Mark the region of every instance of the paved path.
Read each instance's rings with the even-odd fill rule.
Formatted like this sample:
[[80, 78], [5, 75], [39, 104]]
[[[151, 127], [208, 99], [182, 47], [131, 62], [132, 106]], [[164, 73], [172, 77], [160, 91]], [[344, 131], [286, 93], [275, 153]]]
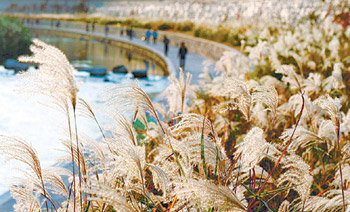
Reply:
[[[91, 35], [127, 42], [138, 45], [151, 50], [157, 53], [167, 60], [169, 64], [173, 67], [171, 71], [178, 73], [179, 69], [179, 58], [177, 57], [178, 53], [178, 48], [173, 46], [169, 46], [168, 56], [165, 56], [164, 51], [163, 43], [158, 42], [156, 43], [152, 42], [148, 43], [135, 36], [131, 41], [128, 37], [122, 36], [117, 31], [111, 31], [106, 37], [101, 26], [96, 27], [95, 32], [88, 32], [84, 29], [85, 25], [79, 24], [64, 24], [59, 28], [53, 27], [49, 25], [51, 24], [41, 22], [40, 25], [28, 25], [29, 28], [50, 29], [82, 34], [87, 35]], [[188, 54], [187, 54], [185, 66], [185, 72], [188, 72], [192, 74], [192, 84], [199, 84], [199, 74], [203, 73], [204, 67], [204, 62], [207, 61], [212, 64], [215, 62], [209, 58], [203, 57], [197, 54], [190, 51], [190, 48]], [[209, 71], [214, 74], [214, 65], [209, 65]], [[161, 38], [157, 40], [161, 40]]]

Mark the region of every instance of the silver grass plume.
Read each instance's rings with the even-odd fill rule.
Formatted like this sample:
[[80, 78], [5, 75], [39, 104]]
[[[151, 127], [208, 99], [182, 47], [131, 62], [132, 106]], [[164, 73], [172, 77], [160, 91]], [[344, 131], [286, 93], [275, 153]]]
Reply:
[[[350, 167], [349, 163], [344, 163], [343, 167], [342, 165], [342, 170], [344, 178], [344, 186], [345, 188], [349, 188], [350, 184]], [[335, 177], [333, 182], [332, 183], [337, 189], [341, 188], [341, 182], [340, 171], [339, 168], [335, 174]]]
[[263, 130], [257, 127], [253, 127], [244, 138], [242, 142], [237, 145], [237, 149], [234, 155], [235, 159], [240, 161], [239, 165], [242, 172], [247, 172], [259, 163], [265, 156], [264, 152], [268, 148], [269, 144], [266, 142], [265, 137]]
[[319, 105], [322, 109], [326, 111], [331, 119], [335, 128], [337, 140], [337, 157], [340, 158], [338, 165], [339, 167], [339, 171], [341, 183], [340, 182], [341, 188], [342, 197], [343, 205], [343, 211], [345, 211], [346, 206], [343, 180], [342, 167], [342, 161], [340, 141], [340, 119], [341, 121], [340, 114], [341, 116], [340, 110], [341, 106], [340, 103], [333, 99], [329, 96], [322, 96], [322, 97], [316, 100], [315, 99], [315, 104]]
[[[338, 189], [334, 189], [326, 192], [322, 197], [312, 196], [305, 202], [305, 211], [326, 211], [335, 212], [342, 211], [343, 209], [342, 190]], [[345, 200], [346, 212], [350, 211], [350, 193], [349, 189], [344, 191]], [[301, 208], [301, 204], [297, 205], [296, 204], [296, 208]]]
[[251, 65], [249, 60], [243, 55], [238, 52], [230, 51], [226, 51], [228, 52], [224, 52], [220, 59], [216, 64], [216, 71], [219, 72], [223, 73], [225, 76], [232, 77], [242, 80], [244, 80], [244, 75], [247, 73], [251, 72]]
[[165, 97], [168, 103], [169, 108], [169, 112], [174, 113], [172, 114], [184, 113], [185, 109], [186, 103], [187, 102], [189, 97], [193, 96], [193, 93], [192, 88], [190, 85], [192, 79], [192, 75], [191, 74], [187, 72], [185, 77], [185, 75], [182, 69], [180, 69], [179, 76], [178, 80], [174, 75], [170, 75], [169, 79], [172, 83], [163, 91], [161, 95]]
[[39, 64], [39, 70], [35, 71], [25, 72], [21, 75], [23, 80], [26, 80], [26, 84], [27, 88], [24, 90], [36, 93], [43, 94], [47, 96], [57, 100], [58, 102], [64, 100], [68, 98], [70, 103], [71, 103], [74, 109], [76, 105], [78, 88], [73, 73], [74, 68], [69, 62], [67, 58], [63, 52], [56, 48], [41, 41], [37, 39], [34, 39], [30, 49], [34, 54], [31, 56], [21, 56], [18, 60], [25, 63], [32, 63]]
[[112, 206], [113, 209], [117, 211], [141, 211], [138, 208], [129, 203], [126, 197], [122, 195], [115, 190], [110, 187], [101, 187], [99, 188], [85, 191], [86, 193], [91, 194], [91, 196], [89, 200], [95, 201], [99, 201], [105, 203], [109, 206]]
[[[233, 78], [228, 78], [224, 79], [223, 84], [217, 85], [218, 86], [222, 88], [224, 88], [224, 90], [220, 89], [221, 88], [216, 89], [215, 87], [211, 88], [213, 90], [209, 91], [215, 96], [221, 96], [226, 97], [231, 99], [227, 101], [219, 104], [214, 107], [214, 110], [219, 112], [222, 113], [231, 110], [236, 110], [238, 109], [244, 116], [247, 121], [249, 121], [251, 116], [252, 97], [248, 86], [247, 83]], [[217, 92], [221, 90], [223, 91], [220, 93]]]
[[[210, 120], [209, 120], [203, 116], [196, 114], [184, 114], [178, 117], [182, 120], [171, 128], [170, 128], [172, 136], [180, 141], [178, 142], [174, 142], [173, 146], [175, 151], [179, 152], [182, 157], [188, 158], [191, 164], [195, 164], [199, 165], [202, 159], [203, 164], [205, 167], [207, 163], [213, 167], [217, 167], [217, 163], [222, 160], [227, 159], [225, 152], [221, 146], [221, 140], [218, 136]], [[206, 172], [208, 170], [204, 167], [202, 171]]]
[[289, 98], [288, 102], [280, 106], [279, 106], [278, 110], [282, 115], [287, 116], [291, 116], [298, 117], [299, 113], [301, 109], [304, 104], [304, 112], [301, 116], [300, 122], [300, 126], [309, 126], [309, 123], [312, 123], [311, 127], [312, 131], [317, 131], [319, 122], [321, 122], [323, 119], [320, 112], [321, 108], [314, 103], [308, 96], [304, 94], [304, 103], [300, 99], [300, 95], [296, 94]]
[[163, 133], [167, 134], [166, 128], [165, 130], [164, 125], [160, 120], [159, 117], [150, 99], [146, 93], [140, 88], [137, 82], [131, 82], [129, 86], [114, 86], [110, 88], [105, 91], [107, 104], [109, 108], [109, 110], [118, 112], [119, 111], [127, 112], [128, 111], [135, 111], [139, 108], [141, 108], [149, 113], [156, 118], [159, 125]]
[[317, 94], [320, 92], [322, 85], [322, 75], [318, 73], [310, 73], [307, 79], [303, 80], [302, 84], [303, 88], [303, 89], [306, 93], [310, 95], [313, 94]]
[[150, 170], [152, 174], [152, 179], [156, 189], [161, 189], [159, 190], [163, 191], [163, 196], [166, 197], [168, 193], [169, 187], [171, 184], [170, 179], [167, 173], [160, 167], [159, 166], [148, 163], [146, 165]]
[[[268, 114], [267, 111], [268, 111], [262, 103], [258, 102], [252, 107], [252, 112], [251, 119], [252, 123], [253, 123], [261, 128], [266, 129], [273, 128], [272, 124], [271, 123], [271, 119], [268, 118]], [[277, 124], [279, 123], [281, 122], [277, 122]]]
[[193, 113], [189, 113], [191, 114], [182, 114], [175, 119], [179, 119], [182, 120], [175, 125], [170, 128], [171, 132], [173, 136], [188, 136], [194, 133], [197, 133], [202, 132], [203, 124], [203, 119], [204, 121], [204, 133], [212, 137], [214, 141], [215, 140], [218, 140], [218, 137], [212, 124], [210, 120], [201, 115]]
[[[65, 148], [65, 149], [68, 154], [73, 154], [73, 158], [75, 163], [80, 166], [80, 171], [82, 176], [86, 176], [86, 169], [87, 171], [86, 161], [84, 153], [81, 149], [84, 149], [80, 141], [79, 142], [79, 147], [78, 148], [76, 144], [72, 144], [71, 141], [67, 140], [63, 140], [62, 143]], [[84, 179], [86, 178], [82, 177], [82, 180], [85, 181]], [[67, 162], [69, 159], [72, 160], [70, 159], [72, 158], [67, 158]]]
[[324, 96], [323, 96], [314, 101], [315, 104], [319, 106], [328, 114], [332, 121], [335, 127], [338, 128], [340, 124], [340, 110], [341, 106], [338, 99], [333, 99], [328, 95]]
[[84, 99], [80, 98], [78, 98], [77, 111], [81, 116], [84, 116], [91, 119], [92, 120], [96, 123], [103, 137], [104, 139], [105, 137], [105, 135], [101, 126], [97, 119], [97, 118], [92, 108]]
[[282, 161], [283, 165], [282, 168], [287, 170], [282, 174], [281, 174], [277, 180], [277, 185], [278, 187], [285, 186], [287, 187], [292, 186], [296, 186], [292, 189], [295, 189], [298, 193], [302, 201], [305, 202], [306, 200], [310, 195], [312, 182], [313, 182], [313, 178], [310, 174], [310, 166], [304, 162], [302, 158], [298, 156], [293, 154], [293, 155], [286, 156]]
[[284, 200], [279, 207], [278, 212], [285, 212], [290, 211], [289, 206], [290, 206], [290, 202], [288, 200]]
[[114, 119], [116, 122], [116, 132], [120, 135], [115, 135], [117, 136], [121, 135], [126, 137], [135, 145], [137, 145], [137, 141], [136, 134], [134, 127], [132, 125], [132, 121], [131, 121], [126, 117], [123, 115], [119, 113], [116, 113], [114, 117]]
[[[315, 144], [319, 144], [326, 143], [327, 145], [328, 152], [332, 151], [335, 147], [336, 142], [336, 138], [335, 129], [330, 120], [322, 120], [317, 131], [318, 132], [313, 132], [301, 126], [299, 126], [296, 130], [293, 138], [289, 148], [289, 151], [294, 152], [296, 152], [299, 148], [306, 149], [312, 148]], [[284, 130], [280, 138], [283, 140], [284, 144], [288, 143], [289, 140], [294, 128], [291, 128]]]
[[197, 180], [193, 179], [188, 179], [183, 182], [179, 183], [175, 189], [175, 193], [178, 195], [178, 199], [184, 202], [188, 202], [189, 205], [196, 206], [196, 205], [202, 209], [206, 209], [212, 207], [226, 208], [226, 210], [235, 211], [246, 211], [246, 206], [240, 201], [236, 195], [232, 190], [225, 186], [220, 185], [216, 185], [209, 181], [201, 179]]
[[69, 190], [64, 182], [63, 183], [62, 176], [70, 176], [73, 174], [68, 170], [63, 168], [57, 167], [50, 167], [44, 169], [44, 178], [45, 182], [48, 182], [48, 185], [45, 187], [49, 190], [54, 194], [62, 196], [66, 198], [67, 198], [69, 194]]
[[277, 69], [276, 73], [279, 73], [284, 75], [282, 81], [290, 84], [292, 89], [296, 89], [301, 90], [302, 85], [301, 84], [303, 78], [295, 72], [294, 66], [290, 65], [282, 65]]
[[[165, 105], [155, 102], [154, 101], [153, 105], [156, 110], [164, 119], [164, 120], [168, 120], [174, 117], [174, 113], [169, 112]], [[143, 124], [147, 124], [149, 123], [145, 123]]]
[[272, 115], [272, 121], [274, 124], [277, 114], [278, 102], [279, 98], [278, 94], [275, 88], [273, 87], [261, 86], [257, 86], [253, 88], [253, 95], [252, 93], [253, 102], [259, 102], [265, 105], [266, 105], [267, 109], [271, 111]]
[[[205, 163], [212, 167], [216, 167], [216, 161], [222, 161], [228, 159], [225, 154], [224, 150], [213, 141], [214, 140], [206, 135], [202, 137], [201, 133], [195, 133], [195, 132], [190, 135], [183, 138], [179, 141], [173, 143], [174, 150], [180, 154], [182, 158], [187, 158], [192, 166], [197, 166], [202, 171], [204, 171], [201, 166], [202, 162], [201, 157], [201, 148], [203, 145], [205, 158]], [[203, 144], [201, 143], [203, 138]]]
[[178, 159], [182, 167], [184, 174], [188, 177], [192, 176], [193, 172], [193, 164], [191, 164], [190, 159], [186, 153], [188, 148], [182, 148], [183, 144], [182, 142], [177, 140], [172, 137], [167, 138], [173, 146], [173, 150], [166, 144], [161, 144], [156, 148], [148, 155], [154, 156], [154, 160], [152, 164], [156, 165], [162, 169], [168, 176], [170, 180], [170, 186], [176, 181], [182, 181], [183, 177], [179, 173], [180, 169], [174, 157], [174, 153], [182, 155]]
[[325, 91], [329, 92], [332, 90], [339, 90], [345, 87], [344, 83], [343, 82], [341, 67], [344, 65], [341, 63], [337, 63], [335, 64], [334, 65], [332, 75], [325, 79], [322, 83], [323, 86]]
[[[67, 118], [71, 143], [71, 149], [73, 172], [76, 172], [73, 163], [73, 151], [72, 147], [73, 141], [72, 132], [73, 126], [71, 118], [74, 117], [76, 140], [77, 146], [79, 151], [76, 121], [76, 112], [78, 87], [75, 80], [74, 73], [73, 75], [74, 68], [70, 63], [64, 53], [57, 48], [37, 39], [34, 39], [30, 49], [34, 54], [31, 56], [21, 56], [18, 60], [21, 62], [39, 64], [39, 70], [26, 72], [21, 75], [25, 88], [23, 90], [37, 94], [41, 94], [47, 96], [52, 99], [53, 103], [64, 112]], [[73, 190], [73, 198], [75, 198], [76, 191], [76, 187], [74, 183]], [[78, 165], [79, 178], [80, 179], [80, 161]], [[72, 116], [70, 109], [73, 108], [73, 114]], [[75, 178], [74, 174], [72, 178]], [[79, 179], [79, 183], [82, 183]], [[75, 207], [76, 202], [74, 202]]]
[[277, 87], [282, 83], [279, 80], [274, 77], [273, 77], [269, 75], [264, 75], [266, 76], [261, 77], [258, 82], [260, 82], [258, 83], [264, 86]]
[[350, 135], [350, 111], [349, 109], [347, 113], [343, 115], [341, 124], [340, 128], [341, 132], [345, 135]]
[[119, 177], [123, 177], [126, 185], [132, 187], [132, 185], [140, 180], [143, 185], [144, 175], [143, 171], [145, 167], [145, 151], [144, 147], [134, 145], [132, 141], [126, 137], [122, 136], [107, 140], [111, 153], [108, 155], [109, 159], [105, 165], [108, 169], [108, 174], [112, 174]]
[[[64, 187], [61, 178], [57, 172], [45, 172], [42, 168], [37, 153], [30, 145], [23, 141], [17, 138], [5, 136], [0, 136], [0, 151], [10, 160], [16, 160], [21, 162], [28, 166], [29, 170], [24, 173], [26, 180], [20, 179], [18, 183], [15, 186], [15, 191], [17, 195], [20, 194], [19, 188], [27, 189], [26, 186], [33, 188], [32, 192], [37, 193], [43, 196], [47, 209], [48, 207], [47, 200], [51, 205], [57, 209], [54, 203], [52, 198], [47, 189], [47, 184], [51, 184], [52, 188], [61, 194], [65, 194], [66, 189]], [[30, 191], [22, 190], [23, 194], [25, 194]], [[33, 198], [30, 195], [26, 197]], [[22, 195], [17, 197], [23, 197]], [[32, 200], [29, 201], [33, 202]]]
[[86, 154], [86, 158], [92, 158], [96, 161], [95, 162], [101, 161], [101, 162], [105, 160], [106, 158], [106, 156], [109, 152], [110, 151], [108, 147], [107, 142], [103, 141], [99, 141], [92, 138], [86, 135], [82, 134], [79, 136], [81, 137], [81, 141], [85, 148], [84, 149]]
[[16, 202], [13, 207], [15, 211], [41, 211], [42, 206], [42, 202], [41, 204], [39, 198], [40, 195], [37, 193], [33, 193], [35, 187], [31, 184], [27, 183], [26, 186], [19, 186], [15, 185], [11, 186], [10, 191], [12, 196], [16, 201]]

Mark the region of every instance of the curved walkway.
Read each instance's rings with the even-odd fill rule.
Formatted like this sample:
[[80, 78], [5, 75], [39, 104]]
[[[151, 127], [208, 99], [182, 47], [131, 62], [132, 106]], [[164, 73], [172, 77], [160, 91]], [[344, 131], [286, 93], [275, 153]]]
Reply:
[[[106, 38], [119, 41], [126, 42], [151, 50], [163, 57], [167, 64], [169, 69], [170, 73], [178, 73], [179, 67], [178, 48], [173, 46], [169, 46], [168, 56], [165, 56], [164, 51], [163, 43], [157, 42], [158, 43], [148, 42], [144, 41], [137, 37], [134, 37], [131, 41], [128, 37], [122, 36], [118, 33], [112, 31], [106, 36], [101, 26], [96, 26], [96, 30], [93, 32], [90, 31], [88, 32], [84, 29], [81, 28], [86, 26], [80, 23], [81, 26], [74, 28], [70, 27], [70, 25], [63, 25], [58, 28], [49, 24], [44, 22], [39, 25], [27, 25], [27, 27], [35, 29], [43, 29], [56, 30], [87, 35], [91, 35], [102, 38]], [[212, 59], [201, 56], [195, 53], [191, 52], [190, 48], [186, 58], [185, 68], [185, 72], [188, 72], [192, 74], [192, 84], [199, 84], [199, 76], [203, 71], [205, 66], [204, 63], [206, 60], [210, 65], [208, 67], [210, 73], [214, 73], [214, 62]], [[159, 39], [158, 40], [162, 39], [162, 37]]]

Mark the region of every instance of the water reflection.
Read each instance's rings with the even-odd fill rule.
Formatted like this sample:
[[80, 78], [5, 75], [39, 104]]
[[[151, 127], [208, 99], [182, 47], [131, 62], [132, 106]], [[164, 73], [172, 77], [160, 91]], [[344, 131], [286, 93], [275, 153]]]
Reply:
[[[40, 39], [53, 45], [65, 52], [68, 58], [71, 62], [76, 61], [80, 61], [80, 63], [84, 63], [87, 65], [97, 66], [101, 66], [106, 67], [108, 71], [119, 65], [124, 65], [130, 73], [134, 70], [148, 70], [148, 75], [157, 75], [164, 76], [164, 71], [160, 67], [155, 64], [155, 62], [150, 59], [118, 47], [113, 45], [108, 41], [99, 41], [82, 37], [80, 39], [76, 38], [71, 38], [55, 36], [55, 37], [43, 35], [35, 35]], [[151, 64], [152, 68], [149, 68]]]

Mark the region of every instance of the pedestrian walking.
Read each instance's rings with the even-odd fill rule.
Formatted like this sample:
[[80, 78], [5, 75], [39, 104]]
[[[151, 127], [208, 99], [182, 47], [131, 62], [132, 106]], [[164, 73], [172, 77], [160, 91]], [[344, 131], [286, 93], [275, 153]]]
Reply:
[[89, 24], [90, 23], [86, 22], [86, 32], [89, 32]]
[[105, 26], [105, 36], [108, 36], [109, 31], [109, 27], [107, 23]]
[[93, 21], [91, 27], [93, 33], [95, 30], [95, 21]]
[[132, 59], [132, 53], [128, 51], [127, 52], [126, 54], [128, 62], [130, 63]]
[[164, 36], [163, 42], [164, 44], [164, 53], [167, 57], [168, 53], [168, 48], [170, 41], [167, 37], [168, 36]]
[[130, 29], [128, 27], [126, 30], [126, 36], [129, 37], [130, 35]]
[[156, 65], [155, 61], [152, 61], [152, 73], [155, 74], [156, 66]]
[[59, 28], [61, 24], [59, 20], [57, 20], [56, 25], [57, 28]]
[[129, 39], [132, 40], [134, 31], [133, 32], [133, 27], [131, 27], [129, 33]]
[[179, 49], [178, 56], [179, 58], [180, 56], [180, 69], [181, 67], [184, 72], [185, 69], [185, 61], [187, 53], [188, 52], [187, 47], [186, 47], [184, 42], [182, 42]]
[[120, 31], [120, 36], [124, 36], [124, 28], [122, 27]]
[[146, 40], [148, 44], [149, 42], [151, 37], [151, 33], [152, 34], [150, 30], [147, 30], [146, 33]]
[[150, 67], [149, 61], [145, 59], [144, 61], [145, 65], [145, 70], [148, 71]]
[[152, 34], [153, 36], [153, 42], [156, 43], [158, 35], [157, 31], [155, 30], [154, 29]]

